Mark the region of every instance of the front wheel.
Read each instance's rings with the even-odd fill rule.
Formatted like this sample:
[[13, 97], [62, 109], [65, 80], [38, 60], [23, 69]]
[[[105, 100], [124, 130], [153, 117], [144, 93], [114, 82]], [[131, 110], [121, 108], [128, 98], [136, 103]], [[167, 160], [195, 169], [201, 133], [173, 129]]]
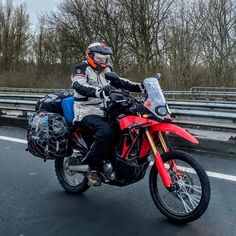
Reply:
[[73, 193], [79, 193], [77, 194], [87, 191], [90, 186], [88, 185], [88, 181], [85, 175], [85, 174], [80, 173], [75, 171], [72, 171], [68, 169], [68, 165], [69, 157], [63, 157], [65, 158], [56, 159], [55, 162], [55, 170], [57, 177], [58, 180], [61, 185], [65, 190], [66, 192]]
[[166, 189], [163, 184], [155, 164], [152, 166], [149, 179], [149, 185], [152, 198], [154, 202], [157, 207], [161, 212], [163, 214], [170, 219], [178, 223], [185, 223], [193, 221], [199, 218], [206, 210], [208, 206], [210, 199], [210, 184], [209, 179], [206, 173], [197, 160], [196, 160], [190, 155], [184, 152], [180, 151], [172, 151], [163, 154], [162, 158], [166, 168], [173, 182], [175, 187], [171, 190]]

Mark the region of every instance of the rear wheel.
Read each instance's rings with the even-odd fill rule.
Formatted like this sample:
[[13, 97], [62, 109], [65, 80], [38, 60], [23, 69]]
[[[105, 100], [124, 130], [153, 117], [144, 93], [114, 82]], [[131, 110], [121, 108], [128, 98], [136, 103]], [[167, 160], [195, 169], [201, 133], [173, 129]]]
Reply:
[[184, 152], [180, 151], [172, 151], [163, 154], [162, 158], [166, 168], [175, 186], [174, 190], [167, 190], [164, 186], [158, 172], [155, 164], [152, 166], [150, 174], [149, 183], [150, 190], [152, 198], [154, 202], [157, 207], [165, 216], [174, 221], [178, 223], [185, 223], [193, 221], [199, 218], [206, 210], [208, 206], [210, 198], [210, 186], [209, 179], [204, 170], [198, 162], [190, 155]]
[[84, 192], [89, 189], [88, 181], [85, 175], [85, 174], [80, 173], [75, 171], [72, 171], [68, 169], [68, 165], [69, 157], [63, 157], [65, 158], [56, 159], [55, 162], [55, 169], [58, 181], [65, 190], [66, 191], [72, 193], [80, 193]]

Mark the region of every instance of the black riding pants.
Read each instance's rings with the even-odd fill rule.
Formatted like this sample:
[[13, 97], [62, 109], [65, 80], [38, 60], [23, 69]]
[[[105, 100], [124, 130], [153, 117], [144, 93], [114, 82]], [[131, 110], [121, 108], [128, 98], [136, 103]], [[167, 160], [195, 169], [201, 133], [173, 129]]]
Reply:
[[102, 117], [95, 115], [89, 115], [85, 117], [78, 123], [83, 130], [87, 137], [87, 133], [93, 137], [93, 142], [88, 153], [86, 157], [86, 163], [88, 163], [92, 169], [100, 169], [102, 165], [102, 160], [108, 160], [112, 158], [114, 149], [114, 134], [112, 129], [110, 125], [107, 120], [103, 117]]

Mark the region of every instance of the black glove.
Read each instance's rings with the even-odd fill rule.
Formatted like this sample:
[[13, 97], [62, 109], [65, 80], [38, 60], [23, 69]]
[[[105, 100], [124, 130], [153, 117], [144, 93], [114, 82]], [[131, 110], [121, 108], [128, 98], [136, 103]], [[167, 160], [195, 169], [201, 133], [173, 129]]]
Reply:
[[119, 76], [114, 72], [108, 72], [104, 74], [106, 75], [105, 76], [106, 80], [110, 81], [110, 84], [116, 88], [119, 89], [123, 89], [124, 87], [123, 83]]
[[105, 95], [105, 96], [109, 96], [110, 92], [111, 91], [116, 89], [114, 87], [110, 85], [107, 85], [105, 86], [101, 89], [99, 95], [101, 96], [99, 97], [103, 99], [104, 97], [104, 93]]

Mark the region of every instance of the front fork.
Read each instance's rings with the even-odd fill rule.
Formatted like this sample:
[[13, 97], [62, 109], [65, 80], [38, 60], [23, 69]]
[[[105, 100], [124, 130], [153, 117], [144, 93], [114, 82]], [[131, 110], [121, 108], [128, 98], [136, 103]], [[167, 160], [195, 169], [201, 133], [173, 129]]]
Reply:
[[[166, 169], [162, 160], [161, 156], [158, 151], [151, 135], [149, 131], [150, 130], [145, 130], [145, 132], [148, 141], [152, 150], [155, 160], [156, 166], [165, 187], [170, 189], [172, 187], [173, 183], [169, 174]], [[169, 150], [169, 148], [167, 146], [163, 136], [161, 132], [158, 132], [158, 137], [159, 139], [164, 152], [168, 152]]]

